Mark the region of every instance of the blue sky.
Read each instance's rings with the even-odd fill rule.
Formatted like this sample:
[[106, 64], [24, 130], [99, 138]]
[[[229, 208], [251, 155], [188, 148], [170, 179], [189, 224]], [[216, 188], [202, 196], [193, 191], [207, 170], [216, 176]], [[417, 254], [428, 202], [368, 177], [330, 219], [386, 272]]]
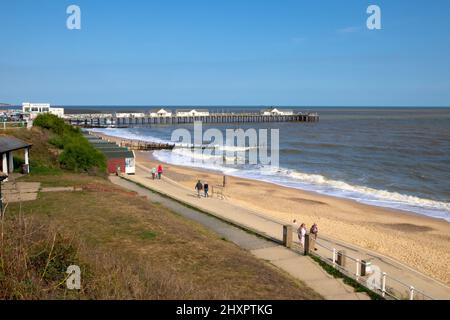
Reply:
[[[28, 101], [67, 105], [262, 105], [307, 106], [450, 106], [450, 0], [397, 0], [393, 1], [331, 0], [304, 1], [300, 0], [188, 0], [141, 1], [61, 0], [0, 0], [0, 102], [17, 103]], [[366, 9], [371, 4], [380, 5], [382, 12], [382, 30], [371, 31], [366, 28]], [[66, 9], [71, 3], [81, 7], [82, 30], [66, 29]]]

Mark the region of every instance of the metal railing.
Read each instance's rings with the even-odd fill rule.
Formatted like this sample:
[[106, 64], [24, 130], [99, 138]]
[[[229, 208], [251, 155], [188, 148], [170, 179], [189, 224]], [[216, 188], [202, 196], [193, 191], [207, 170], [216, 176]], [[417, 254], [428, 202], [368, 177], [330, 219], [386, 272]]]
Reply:
[[[403, 282], [393, 276], [389, 275], [385, 272], [381, 271], [378, 266], [374, 266], [371, 262], [350, 256], [342, 251], [335, 248], [329, 247], [317, 241], [314, 243], [329, 252], [330, 256], [323, 256], [316, 252], [311, 253], [346, 276], [351, 278], [361, 285], [387, 299], [400, 300], [435, 300], [434, 298], [422, 291], [409, 284]], [[339, 265], [338, 256], [340, 256], [340, 261], [345, 258], [353, 262], [352, 264]], [[366, 273], [362, 274], [363, 266]]]

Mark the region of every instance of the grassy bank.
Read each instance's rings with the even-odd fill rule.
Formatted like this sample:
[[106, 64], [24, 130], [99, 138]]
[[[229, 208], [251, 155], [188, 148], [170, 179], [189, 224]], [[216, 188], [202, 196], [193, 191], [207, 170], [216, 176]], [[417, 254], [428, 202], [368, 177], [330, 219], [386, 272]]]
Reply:
[[[150, 202], [134, 193], [116, 186], [103, 177], [71, 172], [57, 167], [55, 173], [35, 173], [24, 179], [39, 182], [46, 186], [77, 186], [82, 188], [82, 192], [70, 192], [40, 193], [36, 201], [9, 204], [2, 227], [0, 286], [0, 298], [21, 299], [239, 299], [312, 299], [320, 297], [310, 289], [230, 243], [198, 224], [179, 216], [162, 206]], [[68, 291], [65, 286], [66, 268], [72, 264], [80, 265], [82, 272], [82, 291]], [[62, 152], [47, 140], [33, 150], [31, 156], [58, 167], [59, 154], [46, 151], [44, 146]], [[36, 129], [22, 135], [30, 135], [33, 140], [36, 135], [46, 134], [44, 130]]]

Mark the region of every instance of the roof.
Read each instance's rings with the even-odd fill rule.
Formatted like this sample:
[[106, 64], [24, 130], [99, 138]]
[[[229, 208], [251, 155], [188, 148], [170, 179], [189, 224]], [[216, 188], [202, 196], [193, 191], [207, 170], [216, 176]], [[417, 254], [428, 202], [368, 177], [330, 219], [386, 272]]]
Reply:
[[117, 144], [111, 143], [102, 143], [96, 144], [98, 143], [92, 143], [93, 147], [97, 148], [97, 149], [114, 148], [120, 148]]
[[152, 113], [156, 113], [162, 111], [162, 110], [168, 113], [171, 113], [171, 110], [164, 108], [157, 108], [159, 109], [154, 109], [148, 110]]
[[88, 139], [88, 141], [92, 144], [115, 144], [112, 142], [110, 142], [106, 140], [98, 139]]
[[271, 108], [260, 110], [263, 112], [274, 112], [272, 111], [276, 110], [280, 112], [293, 112], [293, 110], [291, 109], [282, 109], [278, 108], [274, 107], [276, 108]]
[[104, 154], [107, 159], [126, 158], [134, 158], [134, 153], [131, 151], [125, 151], [121, 150], [113, 151], [108, 151], [98, 150], [100, 151]]
[[0, 153], [3, 153], [17, 150], [31, 147], [32, 145], [26, 142], [11, 136], [0, 136]]
[[178, 109], [176, 110], [177, 114], [179, 112], [190, 112], [194, 111], [199, 112], [209, 112], [209, 110], [207, 109], [198, 109], [195, 108], [191, 109]]
[[106, 147], [95, 147], [98, 151], [103, 152], [109, 152], [128, 151], [128, 149], [126, 148], [120, 147], [108, 146]]

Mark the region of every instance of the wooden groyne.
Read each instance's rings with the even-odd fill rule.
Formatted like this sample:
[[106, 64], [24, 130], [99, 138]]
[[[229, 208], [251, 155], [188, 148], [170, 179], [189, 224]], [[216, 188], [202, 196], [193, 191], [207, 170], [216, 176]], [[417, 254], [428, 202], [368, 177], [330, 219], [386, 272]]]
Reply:
[[130, 150], [142, 151], [161, 150], [172, 150], [175, 146], [176, 145], [172, 144], [157, 143], [145, 141], [129, 140], [121, 140], [119, 144], [119, 146], [127, 148]]
[[66, 122], [76, 126], [87, 127], [123, 127], [144, 125], [160, 125], [189, 124], [198, 121], [205, 123], [259, 123], [282, 122], [315, 122], [319, 121], [319, 115], [316, 113], [301, 113], [289, 115], [265, 115], [250, 113], [237, 113], [235, 114], [213, 114], [202, 116], [178, 116], [156, 117], [144, 116], [146, 117], [116, 117], [103, 114], [81, 115], [72, 115], [66, 118]]

